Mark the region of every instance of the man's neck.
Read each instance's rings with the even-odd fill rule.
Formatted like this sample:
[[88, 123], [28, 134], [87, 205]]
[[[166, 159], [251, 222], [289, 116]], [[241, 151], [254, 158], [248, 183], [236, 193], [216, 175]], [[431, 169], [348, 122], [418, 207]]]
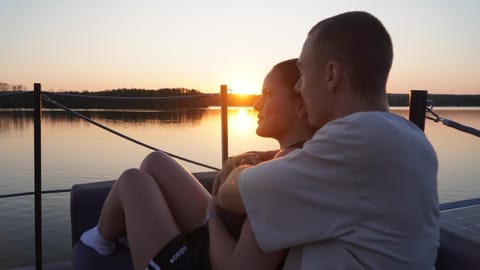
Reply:
[[389, 108], [388, 103], [386, 97], [379, 97], [375, 99], [367, 99], [358, 95], [353, 94], [349, 93], [351, 94], [339, 96], [336, 108], [335, 107], [334, 119], [338, 119], [354, 113], [360, 112], [379, 111], [384, 112], [388, 112]]

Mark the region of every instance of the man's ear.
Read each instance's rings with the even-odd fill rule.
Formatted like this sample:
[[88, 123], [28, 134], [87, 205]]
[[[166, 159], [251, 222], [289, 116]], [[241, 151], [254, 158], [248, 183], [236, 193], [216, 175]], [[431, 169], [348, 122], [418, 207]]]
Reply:
[[338, 87], [340, 83], [343, 76], [343, 69], [341, 65], [336, 61], [334, 60], [330, 60], [327, 64], [325, 68], [326, 68], [326, 80], [328, 88], [331, 91], [335, 91]]

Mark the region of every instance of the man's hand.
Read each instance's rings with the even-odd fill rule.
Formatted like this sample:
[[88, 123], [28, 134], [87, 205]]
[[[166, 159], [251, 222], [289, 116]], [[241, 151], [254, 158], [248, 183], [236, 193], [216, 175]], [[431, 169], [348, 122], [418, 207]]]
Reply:
[[244, 214], [245, 210], [240, 194], [238, 184], [238, 178], [242, 172], [252, 165], [241, 165], [233, 170], [232, 170], [224, 184], [220, 185], [218, 193], [218, 202], [221, 207], [237, 214]]
[[253, 152], [248, 152], [235, 156], [230, 157], [224, 162], [221, 170], [217, 174], [214, 180], [212, 187], [212, 195], [216, 195], [220, 186], [227, 180], [227, 178], [232, 171], [234, 169], [241, 165], [245, 165], [246, 164], [251, 165], [255, 165], [261, 162], [260, 152], [251, 151]]

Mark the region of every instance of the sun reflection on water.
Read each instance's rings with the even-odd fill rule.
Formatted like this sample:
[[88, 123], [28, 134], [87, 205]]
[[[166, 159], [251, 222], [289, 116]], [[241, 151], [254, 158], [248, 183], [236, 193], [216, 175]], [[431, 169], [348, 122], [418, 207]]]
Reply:
[[256, 121], [251, 120], [256, 118], [257, 112], [248, 108], [237, 108], [239, 109], [231, 110], [230, 109], [228, 119], [229, 125], [229, 132], [233, 134], [255, 134], [255, 130], [257, 126]]

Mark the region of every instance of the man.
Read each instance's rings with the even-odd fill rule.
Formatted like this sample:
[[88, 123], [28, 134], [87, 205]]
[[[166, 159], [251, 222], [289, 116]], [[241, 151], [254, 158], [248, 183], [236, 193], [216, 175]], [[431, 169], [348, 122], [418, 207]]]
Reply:
[[244, 212], [248, 214], [255, 238], [261, 248], [266, 252], [290, 248], [283, 269], [433, 269], [439, 244], [437, 178], [438, 164], [434, 150], [421, 130], [402, 117], [389, 113], [386, 98], [385, 87], [393, 56], [392, 44], [388, 33], [379, 20], [366, 12], [348, 12], [321, 21], [311, 29], [304, 44], [298, 63], [302, 76], [296, 87], [304, 99], [310, 125], [319, 128], [312, 139], [306, 142], [303, 149], [290, 153], [287, 157], [253, 167], [239, 166], [219, 189], [218, 200], [220, 206], [240, 213]]

